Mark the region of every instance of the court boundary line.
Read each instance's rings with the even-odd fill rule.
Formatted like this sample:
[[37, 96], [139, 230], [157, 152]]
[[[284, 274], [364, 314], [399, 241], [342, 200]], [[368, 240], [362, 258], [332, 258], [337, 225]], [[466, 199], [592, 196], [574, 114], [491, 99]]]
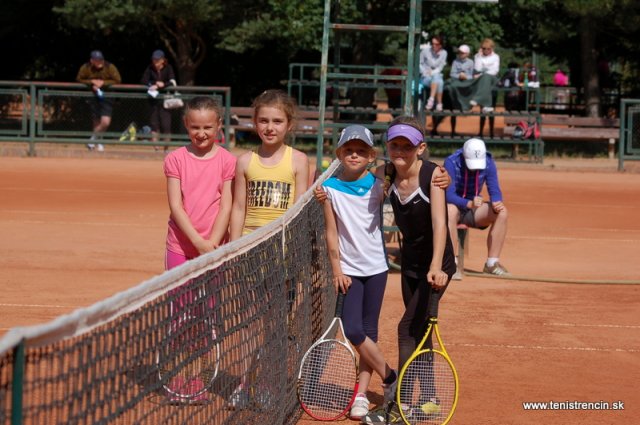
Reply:
[[526, 350], [545, 350], [568, 351], [600, 352], [638, 353], [640, 352], [640, 349], [629, 349], [613, 347], [614, 348], [588, 347], [563, 347], [551, 346], [529, 345], [501, 344], [485, 344], [463, 343], [448, 342], [447, 346], [467, 347], [474, 348], [492, 348], [503, 349]]
[[576, 279], [549, 278], [535, 277], [529, 276], [507, 275], [497, 276], [499, 275], [488, 274], [474, 270], [464, 268], [464, 275], [474, 277], [496, 279], [496, 280], [519, 281], [566, 284], [581, 284], [604, 285], [640, 285], [640, 280], [598, 280]]
[[[566, 323], [547, 322], [540, 324], [536, 323], [537, 326], [569, 327], [603, 328], [624, 329], [640, 329], [640, 325], [629, 325], [607, 324], [588, 324]], [[513, 321], [503, 321], [505, 322], [486, 320], [467, 321], [470, 323], [485, 325], [497, 324], [504, 325], [504, 324], [511, 325], [523, 325], [528, 326], [535, 322]]]

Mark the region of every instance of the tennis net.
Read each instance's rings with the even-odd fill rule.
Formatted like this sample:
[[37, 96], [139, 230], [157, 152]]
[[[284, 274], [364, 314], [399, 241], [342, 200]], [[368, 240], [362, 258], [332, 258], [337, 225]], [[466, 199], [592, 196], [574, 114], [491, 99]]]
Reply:
[[82, 308], [44, 325], [13, 329], [0, 340], [0, 424], [295, 424], [301, 415], [296, 396], [296, 374], [302, 355], [330, 321], [335, 300], [326, 248], [322, 207], [313, 198], [313, 189], [332, 173], [337, 164], [333, 164], [295, 206], [279, 219], [238, 240], [87, 308]]

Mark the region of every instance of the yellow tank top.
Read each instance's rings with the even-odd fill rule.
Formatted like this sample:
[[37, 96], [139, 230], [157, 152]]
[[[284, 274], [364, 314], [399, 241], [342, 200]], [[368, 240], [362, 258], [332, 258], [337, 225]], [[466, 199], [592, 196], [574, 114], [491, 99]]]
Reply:
[[243, 234], [249, 233], [257, 228], [267, 224], [280, 216], [293, 205], [295, 194], [295, 178], [292, 159], [292, 150], [291, 146], [286, 146], [284, 154], [280, 162], [273, 166], [268, 166], [261, 163], [258, 155], [254, 152], [251, 157], [246, 174], [247, 178], [247, 191], [246, 214]]

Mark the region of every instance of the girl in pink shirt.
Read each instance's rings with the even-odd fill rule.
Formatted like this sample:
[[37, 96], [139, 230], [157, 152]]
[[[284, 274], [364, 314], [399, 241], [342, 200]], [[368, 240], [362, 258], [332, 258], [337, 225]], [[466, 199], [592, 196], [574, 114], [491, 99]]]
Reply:
[[[164, 160], [164, 172], [167, 178], [167, 193], [170, 210], [166, 248], [165, 266], [167, 270], [178, 266], [202, 254], [212, 251], [227, 241], [232, 202], [232, 184], [235, 174], [236, 159], [233, 155], [215, 143], [221, 128], [221, 109], [213, 99], [206, 97], [196, 97], [187, 102], [183, 121], [192, 144], [169, 153]], [[190, 360], [194, 352], [206, 351], [216, 337], [192, 337], [192, 330], [199, 336], [204, 327], [208, 328], [214, 317], [213, 309], [215, 302], [214, 295], [200, 284], [190, 280], [183, 285], [169, 291], [171, 324], [164, 345], [168, 347], [167, 364], [180, 363], [184, 352]], [[208, 398], [207, 392], [209, 383], [205, 383], [202, 377], [182, 365], [165, 388], [172, 403], [187, 404], [207, 402]]]
[[191, 141], [190, 145], [177, 149], [166, 156], [164, 163], [164, 172], [167, 178], [167, 190], [170, 212], [166, 249], [166, 269], [170, 269], [200, 255], [213, 250], [227, 241], [232, 202], [232, 184], [235, 174], [236, 157], [215, 143], [221, 127], [221, 109], [212, 98], [204, 97], [195, 97], [187, 103], [185, 108], [184, 123]]

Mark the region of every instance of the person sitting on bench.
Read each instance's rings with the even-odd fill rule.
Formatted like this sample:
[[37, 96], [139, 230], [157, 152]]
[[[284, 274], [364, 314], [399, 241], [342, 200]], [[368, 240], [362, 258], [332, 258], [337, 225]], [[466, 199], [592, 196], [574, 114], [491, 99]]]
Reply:
[[[451, 178], [451, 183], [447, 189], [446, 196], [450, 234], [456, 235], [457, 224], [464, 224], [468, 227], [482, 229], [490, 228], [487, 240], [488, 256], [482, 272], [499, 276], [509, 275], [507, 269], [500, 264], [499, 259], [506, 236], [507, 228], [507, 210], [503, 202], [503, 198], [498, 179], [496, 164], [491, 155], [486, 149], [484, 141], [478, 138], [471, 138], [464, 143], [464, 146], [445, 159], [444, 166]], [[481, 194], [485, 182], [489, 196], [489, 202], [485, 202]], [[457, 270], [452, 279], [460, 280], [462, 276], [462, 270]], [[456, 238], [452, 238], [454, 253], [458, 251]]]

